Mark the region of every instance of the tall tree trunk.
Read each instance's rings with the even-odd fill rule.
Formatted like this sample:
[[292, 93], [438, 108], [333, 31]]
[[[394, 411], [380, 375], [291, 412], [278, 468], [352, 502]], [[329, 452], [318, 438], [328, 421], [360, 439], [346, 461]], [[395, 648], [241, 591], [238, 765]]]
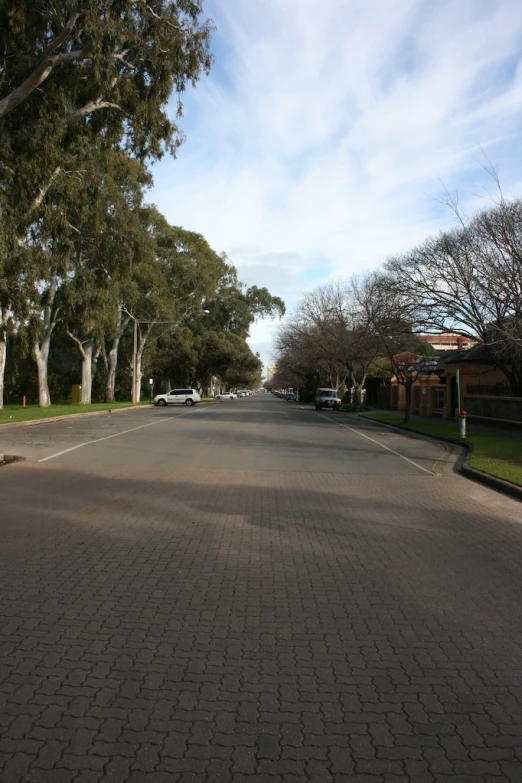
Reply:
[[0, 410], [3, 409], [4, 391], [4, 385], [5, 369], [7, 354], [7, 325], [10, 314], [10, 309], [5, 306], [1, 308], [0, 319]]
[[352, 382], [354, 390], [354, 404], [358, 405], [362, 404], [362, 390], [364, 389], [366, 381], [367, 373], [363, 372], [362, 378], [357, 378], [356, 374], [352, 371]]
[[111, 402], [112, 404], [115, 400], [115, 391], [116, 373], [118, 361], [118, 353], [121, 337], [119, 336], [113, 340], [111, 348], [108, 355], [108, 371], [106, 389], [106, 402]]
[[81, 404], [91, 404], [92, 396], [92, 373], [93, 351], [93, 345], [92, 340], [88, 340], [87, 342], [83, 343], [81, 352], [82, 354], [81, 390]]
[[352, 369], [350, 373], [350, 378], [353, 390], [352, 401], [354, 405], [359, 405], [361, 400], [360, 399], [360, 385], [357, 380], [355, 373]]
[[142, 360], [143, 352], [145, 345], [140, 345], [137, 352], [136, 358], [135, 387], [135, 392], [133, 397], [135, 404], [139, 404], [141, 396], [141, 392], [142, 370]]
[[[74, 335], [69, 330], [65, 330], [67, 334], [74, 343], [76, 343], [82, 359], [81, 380], [81, 396], [80, 400], [81, 404], [91, 404], [92, 398], [92, 376], [93, 354], [94, 346], [93, 339], [89, 338], [83, 341]], [[99, 354], [99, 349], [96, 354], [96, 359]]]
[[38, 385], [39, 407], [50, 407], [51, 401], [48, 383], [48, 360], [51, 336], [51, 332], [49, 331], [44, 334], [41, 340], [35, 342], [33, 349], [34, 356], [36, 361], [38, 374]]
[[118, 310], [118, 332], [112, 343], [108, 356], [108, 371], [106, 389], [106, 402], [115, 402], [115, 390], [116, 374], [118, 362], [118, 354], [121, 338], [131, 320], [130, 317], [123, 318], [123, 305], [119, 305]]
[[59, 282], [58, 273], [52, 275], [43, 312], [43, 328], [41, 336], [34, 341], [33, 352], [37, 364], [38, 376], [39, 407], [49, 407], [51, 402], [48, 384], [48, 358], [52, 333], [58, 320], [59, 308], [53, 309]]
[[136, 355], [135, 388], [135, 392], [133, 398], [136, 404], [140, 403], [141, 391], [141, 383], [143, 374], [142, 371], [142, 359], [144, 350], [153, 325], [152, 324], [148, 324], [143, 332], [140, 327], [139, 336], [138, 347]]

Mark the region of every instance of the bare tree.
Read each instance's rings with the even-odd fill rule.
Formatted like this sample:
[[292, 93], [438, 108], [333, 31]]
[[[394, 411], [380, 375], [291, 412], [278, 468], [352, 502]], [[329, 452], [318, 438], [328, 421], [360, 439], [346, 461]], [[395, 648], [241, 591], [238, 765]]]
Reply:
[[353, 291], [361, 309], [365, 314], [367, 327], [376, 343], [387, 358], [393, 373], [399, 385], [405, 388], [405, 402], [404, 423], [408, 422], [411, 410], [412, 392], [413, 385], [428, 368], [427, 362], [418, 354], [426, 348], [415, 331], [420, 327], [416, 305], [405, 292], [400, 291], [395, 280], [382, 273], [370, 273], [363, 277], [352, 281]]
[[485, 211], [468, 220], [458, 211], [460, 227], [429, 239], [406, 254], [389, 260], [386, 267], [390, 275], [389, 286], [415, 305], [415, 320], [429, 331], [454, 331], [473, 339], [479, 338], [483, 343], [492, 361], [504, 372], [516, 394], [522, 395], [522, 200], [509, 203], [502, 201], [493, 208]]
[[303, 298], [300, 306], [304, 318], [317, 329], [329, 356], [342, 368], [345, 378], [353, 388], [356, 403], [360, 403], [362, 391], [369, 371], [382, 350], [381, 342], [368, 320], [367, 314], [358, 301], [356, 280], [347, 284], [335, 283], [322, 286]]

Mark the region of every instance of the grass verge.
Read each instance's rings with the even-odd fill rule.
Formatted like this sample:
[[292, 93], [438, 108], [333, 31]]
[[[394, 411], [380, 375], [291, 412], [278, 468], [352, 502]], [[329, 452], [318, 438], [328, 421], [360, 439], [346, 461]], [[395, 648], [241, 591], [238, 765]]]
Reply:
[[[5, 424], [50, 418], [58, 416], [86, 413], [132, 407], [130, 402], [100, 403], [93, 403], [89, 405], [74, 405], [67, 403], [62, 403], [54, 404], [47, 408], [40, 408], [36, 405], [29, 405], [24, 408], [20, 405], [6, 405], [0, 412], [0, 424]], [[140, 403], [142, 405], [150, 404], [149, 399]]]
[[[498, 435], [493, 433], [474, 432], [472, 426], [467, 433], [467, 442], [473, 445], [473, 449], [469, 463], [470, 467], [522, 487], [522, 438]], [[458, 444], [463, 443], [458, 434], [456, 425], [433, 422], [410, 421], [408, 424], [404, 424], [401, 416], [384, 413], [365, 413], [365, 417], [385, 423], [389, 423], [407, 430], [437, 437], [449, 439]]]

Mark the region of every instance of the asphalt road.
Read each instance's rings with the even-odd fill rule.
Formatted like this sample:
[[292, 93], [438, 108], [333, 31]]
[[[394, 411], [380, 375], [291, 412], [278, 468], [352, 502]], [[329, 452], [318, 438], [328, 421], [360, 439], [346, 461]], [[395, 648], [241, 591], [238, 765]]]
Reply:
[[452, 473], [454, 455], [441, 444], [385, 429], [344, 414], [322, 413], [264, 396], [193, 408], [149, 409], [0, 430], [0, 451], [24, 455], [27, 461], [0, 468], [0, 721], [0, 782], [5, 783], [197, 783], [298, 783], [326, 781], [364, 783], [522, 781], [522, 516], [520, 504]]

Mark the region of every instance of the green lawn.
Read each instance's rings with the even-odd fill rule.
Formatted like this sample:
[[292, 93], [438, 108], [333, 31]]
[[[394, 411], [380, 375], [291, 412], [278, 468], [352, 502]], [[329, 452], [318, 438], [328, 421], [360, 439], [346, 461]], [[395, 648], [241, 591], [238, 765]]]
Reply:
[[[3, 410], [0, 410], [0, 424], [28, 421], [35, 419], [43, 419], [58, 416], [117, 409], [131, 407], [131, 402], [101, 403], [93, 403], [89, 405], [74, 405], [66, 402], [52, 405], [47, 408], [40, 408], [35, 405], [29, 405], [24, 408], [20, 405], [6, 405]], [[141, 404], [150, 404], [149, 400], [143, 400]]]
[[[513, 437], [474, 431], [472, 426], [467, 433], [467, 442], [474, 446], [469, 465], [476, 469], [518, 485], [522, 487], [522, 438]], [[459, 438], [458, 427], [449, 423], [411, 421], [405, 425], [401, 416], [385, 413], [370, 413], [364, 415], [369, 418], [398, 426], [408, 430], [436, 437], [448, 438], [457, 443], [464, 442]]]

